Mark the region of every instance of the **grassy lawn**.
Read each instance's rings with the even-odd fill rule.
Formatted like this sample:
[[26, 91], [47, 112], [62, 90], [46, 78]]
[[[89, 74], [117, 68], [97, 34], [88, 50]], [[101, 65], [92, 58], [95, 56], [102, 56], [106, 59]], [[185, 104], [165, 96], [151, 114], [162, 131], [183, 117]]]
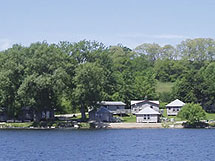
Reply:
[[207, 120], [215, 120], [215, 113], [206, 113]]
[[176, 116], [167, 116], [167, 110], [166, 109], [162, 109], [164, 110], [163, 115], [165, 117], [169, 119], [174, 118], [175, 121], [182, 121], [181, 118], [180, 118]]
[[157, 93], [170, 92], [171, 92], [172, 88], [174, 84], [173, 82], [158, 82], [160, 81], [157, 82], [156, 91]]
[[128, 115], [130, 116], [120, 117], [121, 120], [122, 118], [122, 122], [136, 122], [136, 116], [134, 115]]
[[[165, 108], [164, 111], [163, 116], [170, 119], [170, 118], [174, 118], [176, 122], [177, 121], [183, 121], [181, 119], [176, 116], [167, 116], [167, 111]], [[215, 113], [206, 113], [206, 116], [207, 120], [215, 120]]]
[[22, 123], [5, 123], [0, 126], [5, 127], [24, 127], [22, 128], [27, 127], [28, 127], [32, 126], [32, 122], [26, 122]]

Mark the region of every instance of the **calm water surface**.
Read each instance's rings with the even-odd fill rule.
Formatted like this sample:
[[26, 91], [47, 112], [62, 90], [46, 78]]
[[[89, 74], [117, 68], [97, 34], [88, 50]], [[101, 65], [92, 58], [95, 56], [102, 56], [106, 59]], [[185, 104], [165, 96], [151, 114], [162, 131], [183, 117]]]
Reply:
[[215, 130], [187, 129], [145, 129], [137, 130], [133, 129], [131, 130], [40, 130], [4, 130], [0, 131], [0, 161], [77, 161], [135, 161], [169, 161], [181, 160], [190, 161], [215, 161]]

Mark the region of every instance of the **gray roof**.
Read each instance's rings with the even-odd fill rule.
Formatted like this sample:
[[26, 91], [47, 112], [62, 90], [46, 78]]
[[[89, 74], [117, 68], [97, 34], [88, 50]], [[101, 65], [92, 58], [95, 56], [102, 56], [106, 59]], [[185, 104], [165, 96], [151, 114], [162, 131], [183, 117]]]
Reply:
[[98, 113], [111, 113], [107, 108], [103, 107], [102, 107], [98, 109], [97, 112]]
[[181, 107], [185, 105], [186, 104], [178, 99], [175, 100], [170, 103], [165, 106], [167, 107]]
[[136, 112], [137, 116], [139, 114], [145, 114], [143, 115], [148, 114], [153, 114], [160, 115], [160, 113], [149, 107], [146, 107], [140, 111], [137, 113]]
[[131, 105], [140, 103], [145, 102], [150, 102], [156, 104], [160, 105], [159, 104], [159, 101], [151, 100], [131, 100]]
[[99, 104], [102, 105], [116, 105], [121, 106], [119, 105], [124, 106], [126, 105], [126, 104], [120, 101], [103, 101]]

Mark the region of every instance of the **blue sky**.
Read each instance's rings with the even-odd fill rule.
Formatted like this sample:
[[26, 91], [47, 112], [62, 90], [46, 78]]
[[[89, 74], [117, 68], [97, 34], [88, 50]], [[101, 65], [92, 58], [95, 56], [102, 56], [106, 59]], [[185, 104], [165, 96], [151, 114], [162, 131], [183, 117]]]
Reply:
[[76, 42], [84, 39], [102, 42], [106, 45], [115, 45], [120, 43], [128, 47], [133, 48], [143, 43], [158, 43], [161, 45], [170, 44], [175, 45], [188, 38], [196, 38], [200, 37], [207, 38], [215, 38], [215, 0], [18, 0], [0, 0], [0, 50], [3, 50], [15, 43], [24, 45], [28, 45], [33, 42], [45, 40], [50, 43], [57, 43], [60, 41], [67, 41]]

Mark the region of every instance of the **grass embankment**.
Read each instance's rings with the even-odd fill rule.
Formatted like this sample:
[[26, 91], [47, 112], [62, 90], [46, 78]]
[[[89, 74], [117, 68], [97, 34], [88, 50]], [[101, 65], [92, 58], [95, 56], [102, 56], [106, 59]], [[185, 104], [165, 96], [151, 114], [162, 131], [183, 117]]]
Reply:
[[26, 122], [22, 123], [2, 123], [1, 122], [0, 127], [5, 128], [15, 127], [16, 128], [26, 128], [32, 126], [32, 122]]
[[158, 93], [171, 92], [172, 88], [174, 84], [174, 82], [158, 82], [160, 81], [157, 82], [156, 91]]

